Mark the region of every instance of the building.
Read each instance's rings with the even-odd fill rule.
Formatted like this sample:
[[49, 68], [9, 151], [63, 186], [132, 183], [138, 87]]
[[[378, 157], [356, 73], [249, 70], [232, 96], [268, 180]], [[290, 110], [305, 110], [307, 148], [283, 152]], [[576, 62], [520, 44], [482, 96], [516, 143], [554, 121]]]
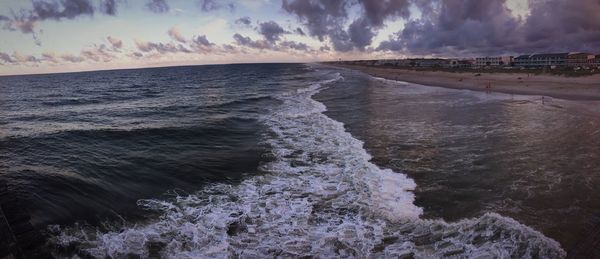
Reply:
[[566, 60], [568, 56], [569, 53], [554, 53], [550, 54], [535, 54], [529, 57], [529, 67], [543, 67], [562, 66], [566, 65]]
[[594, 57], [588, 60], [588, 65], [586, 66], [593, 68], [600, 68], [600, 55], [594, 55]]
[[530, 59], [531, 55], [529, 54], [525, 54], [527, 55], [521, 55], [515, 58], [514, 58], [513, 62], [514, 66], [521, 67], [528, 67], [530, 64]]
[[566, 63], [566, 65], [570, 67], [590, 67], [596, 57], [595, 55], [588, 53], [572, 53], [567, 56]]
[[491, 66], [508, 66], [512, 65], [513, 61], [513, 57], [511, 56], [500, 56], [498, 57], [480, 57], [476, 58], [476, 66], [482, 67]]
[[452, 68], [470, 68], [475, 64], [475, 60], [471, 59], [465, 59], [461, 60], [455, 59], [453, 59], [448, 62], [450, 62], [448, 66]]
[[598, 68], [600, 68], [600, 55], [595, 55], [595, 57], [593, 59], [589, 60], [589, 67]]
[[420, 67], [446, 67], [450, 64], [450, 60], [434, 58], [432, 59], [411, 59], [410, 62], [411, 66]]

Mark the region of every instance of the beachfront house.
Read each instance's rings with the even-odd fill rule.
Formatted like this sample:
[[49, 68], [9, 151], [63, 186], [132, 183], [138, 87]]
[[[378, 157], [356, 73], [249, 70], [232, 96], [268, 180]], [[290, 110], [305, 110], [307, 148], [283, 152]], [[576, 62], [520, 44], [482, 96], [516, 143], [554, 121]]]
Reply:
[[418, 67], [448, 67], [450, 63], [450, 61], [446, 59], [433, 58], [431, 59], [412, 59], [410, 64], [413, 66]]
[[595, 58], [590, 60], [589, 63], [590, 65], [588, 66], [596, 68], [600, 68], [600, 53], [599, 55], [595, 55]]
[[572, 53], [567, 56], [566, 63], [566, 65], [570, 67], [590, 67], [593, 61], [596, 57], [594, 54], [586, 53]]
[[570, 53], [553, 53], [549, 54], [541, 54], [525, 55], [521, 55], [515, 58], [514, 59], [514, 66], [527, 68], [536, 67], [550, 67], [565, 66], [567, 62], [567, 58]]
[[508, 66], [512, 65], [513, 61], [513, 56], [499, 56], [495, 57], [480, 57], [476, 58], [476, 66], [481, 67], [502, 66]]
[[529, 54], [525, 54], [527, 55], [521, 55], [515, 58], [514, 58], [513, 62], [514, 66], [519, 67], [526, 67], [530, 66], [530, 59], [531, 55]]
[[566, 63], [567, 57], [569, 53], [553, 53], [549, 54], [535, 54], [530, 57], [529, 61], [530, 65], [528, 66], [533, 67], [549, 67], [564, 66]]
[[472, 67], [475, 63], [475, 60], [469, 59], [465, 59], [461, 60], [457, 59], [452, 59], [448, 65], [451, 68], [468, 68]]

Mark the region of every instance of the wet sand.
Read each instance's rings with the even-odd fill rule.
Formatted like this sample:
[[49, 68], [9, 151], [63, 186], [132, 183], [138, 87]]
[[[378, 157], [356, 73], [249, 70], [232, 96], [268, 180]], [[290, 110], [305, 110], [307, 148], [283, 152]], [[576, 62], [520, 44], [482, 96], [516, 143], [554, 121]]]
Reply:
[[456, 89], [466, 89], [470, 90], [498, 92], [512, 94], [548, 96], [561, 99], [576, 100], [600, 100], [600, 75], [596, 75], [579, 77], [568, 77], [553, 75], [541, 75], [518, 73], [482, 73], [477, 76], [478, 72], [468, 73], [457, 73], [438, 71], [420, 71], [391, 68], [370, 67], [357, 65], [328, 64], [332, 65], [361, 71], [370, 75], [387, 79], [402, 81], [424, 85], [437, 86]]

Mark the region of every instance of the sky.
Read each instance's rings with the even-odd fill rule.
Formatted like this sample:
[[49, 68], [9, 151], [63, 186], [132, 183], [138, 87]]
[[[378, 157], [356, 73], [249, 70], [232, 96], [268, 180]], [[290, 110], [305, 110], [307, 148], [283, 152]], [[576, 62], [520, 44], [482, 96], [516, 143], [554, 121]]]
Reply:
[[0, 75], [61, 72], [146, 67], [211, 64], [268, 62], [308, 62], [338, 60], [419, 57], [469, 57], [554, 52], [600, 52], [600, 0], [299, 0], [1, 0], [0, 5]]

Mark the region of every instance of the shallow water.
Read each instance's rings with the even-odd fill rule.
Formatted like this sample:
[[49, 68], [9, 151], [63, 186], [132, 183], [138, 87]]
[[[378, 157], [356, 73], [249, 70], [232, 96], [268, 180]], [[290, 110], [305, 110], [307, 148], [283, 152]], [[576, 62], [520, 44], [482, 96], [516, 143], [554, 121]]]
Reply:
[[[458, 93], [436, 100], [438, 93], [419, 87], [406, 88], [409, 101], [416, 105], [393, 110], [377, 106], [397, 94], [378, 92], [379, 88], [401, 89], [358, 73], [312, 65], [249, 65], [165, 68], [41, 76], [0, 78], [3, 91], [1, 121], [2, 137], [0, 147], [7, 151], [0, 160], [11, 191], [31, 197], [28, 206], [37, 227], [46, 228], [51, 237], [52, 252], [59, 257], [76, 255], [97, 257], [160, 256], [175, 258], [218, 257], [391, 257], [411, 255], [420, 258], [448, 256], [469, 257], [564, 257], [565, 253], [558, 243], [525, 224], [520, 217], [511, 218], [490, 200], [465, 199], [473, 190], [466, 177], [453, 185], [435, 173], [450, 174], [469, 171], [473, 163], [463, 162], [461, 171], [441, 163], [435, 172], [412, 170], [410, 166], [432, 168], [427, 159], [472, 161], [469, 153], [459, 148], [446, 151], [455, 155], [453, 160], [434, 149], [421, 148], [420, 141], [446, 147], [443, 141], [464, 142], [478, 126], [459, 112], [453, 116], [463, 126], [447, 130], [429, 118], [452, 118], [452, 112], [436, 115], [436, 105], [460, 106], [471, 94]], [[412, 128], [401, 134], [393, 120], [397, 114], [413, 114]], [[424, 181], [423, 172], [438, 178], [444, 201], [428, 198], [435, 180]], [[500, 175], [499, 182], [487, 181], [490, 189], [504, 184]], [[418, 95], [432, 97], [419, 103]], [[453, 209], [456, 205], [472, 209]]]
[[425, 218], [443, 218], [451, 221], [480, 215], [485, 212], [492, 212], [511, 217], [542, 232], [560, 242], [567, 250], [585, 238], [586, 230], [598, 223], [600, 208], [600, 193], [596, 188], [600, 183], [600, 114], [596, 110], [600, 103], [569, 101], [546, 98], [543, 103], [540, 96], [525, 96], [456, 90], [424, 86], [373, 78], [357, 72], [344, 73], [345, 82], [322, 92], [318, 97], [328, 108], [327, 115], [345, 124], [350, 133], [365, 142], [365, 147], [374, 157], [374, 163], [406, 174], [417, 183], [415, 204], [423, 208]]

